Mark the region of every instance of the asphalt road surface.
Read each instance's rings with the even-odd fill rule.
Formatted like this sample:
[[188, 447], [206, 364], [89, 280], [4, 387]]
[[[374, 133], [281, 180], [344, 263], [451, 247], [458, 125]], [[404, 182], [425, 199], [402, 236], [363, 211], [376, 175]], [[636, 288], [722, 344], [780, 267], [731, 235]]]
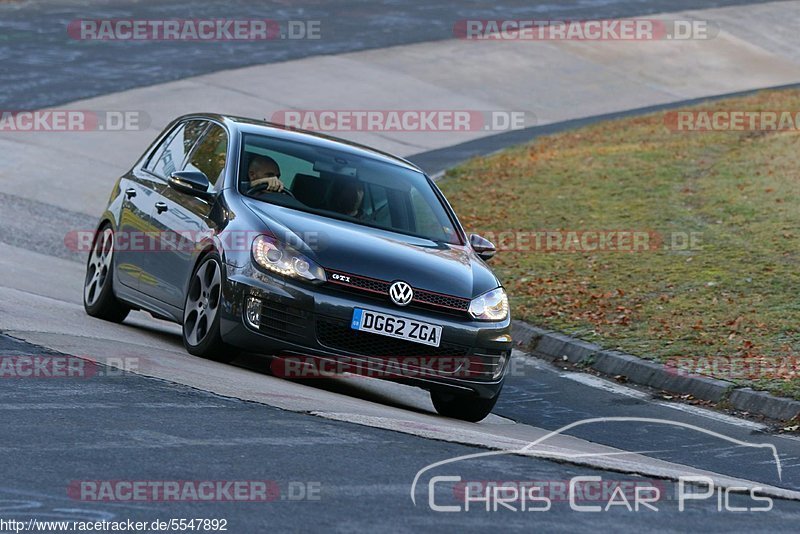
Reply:
[[[276, 62], [323, 54], [331, 54], [452, 38], [454, 21], [465, 19], [570, 19], [613, 18], [723, 6], [759, 3], [745, 0], [655, 0], [567, 0], [556, 2], [545, 0], [503, 0], [492, 2], [474, 0], [434, 3], [423, 0], [403, 0], [314, 2], [228, 0], [202, 2], [139, 0], [102, 1], [92, 0], [0, 2], [0, 60], [3, 82], [0, 86], [0, 108], [7, 110], [35, 109], [108, 93], [180, 79], [195, 75], [243, 66]], [[168, 19], [187, 18], [187, 12], [194, 18], [271, 19], [281, 24], [282, 31], [287, 30], [288, 21], [319, 21], [320, 39], [280, 39], [257, 42], [105, 42], [76, 40], [67, 33], [68, 23], [81, 19]]]

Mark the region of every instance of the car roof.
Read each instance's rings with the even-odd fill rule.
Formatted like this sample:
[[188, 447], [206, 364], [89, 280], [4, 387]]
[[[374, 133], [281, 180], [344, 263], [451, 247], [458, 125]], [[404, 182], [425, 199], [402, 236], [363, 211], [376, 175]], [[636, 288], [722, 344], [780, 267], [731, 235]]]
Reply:
[[193, 113], [181, 117], [176, 120], [182, 120], [190, 118], [205, 118], [214, 119], [236, 129], [244, 133], [261, 134], [280, 139], [299, 142], [314, 146], [337, 150], [347, 153], [378, 160], [423, 173], [422, 169], [406, 159], [357, 143], [339, 138], [311, 131], [287, 127], [283, 125], [266, 121], [236, 116], [211, 113]]

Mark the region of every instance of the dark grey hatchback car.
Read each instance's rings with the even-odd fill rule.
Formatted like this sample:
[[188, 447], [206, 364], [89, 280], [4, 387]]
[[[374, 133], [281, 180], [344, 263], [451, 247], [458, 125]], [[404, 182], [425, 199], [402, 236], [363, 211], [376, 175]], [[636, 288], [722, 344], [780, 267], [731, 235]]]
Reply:
[[118, 179], [94, 237], [85, 279], [84, 302], [88, 314], [120, 323], [133, 308], [182, 324], [184, 345], [191, 354], [230, 362], [242, 350], [273, 355], [286, 376], [313, 376], [316, 371], [366, 373], [428, 389], [439, 414], [477, 422], [490, 413], [500, 393], [511, 351], [509, 303], [502, 285], [485, 263], [496, 251], [491, 243], [477, 235], [467, 236], [442, 193], [420, 169], [405, 160], [360, 145], [249, 119], [209, 114], [195, 114], [179, 118], [169, 125], [127, 174]]

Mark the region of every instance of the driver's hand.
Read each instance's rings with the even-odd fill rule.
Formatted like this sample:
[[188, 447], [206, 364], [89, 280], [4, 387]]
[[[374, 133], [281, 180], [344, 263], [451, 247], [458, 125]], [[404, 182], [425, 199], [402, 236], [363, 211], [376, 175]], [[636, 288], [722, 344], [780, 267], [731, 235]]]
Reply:
[[274, 176], [269, 177], [261, 178], [249, 182], [251, 188], [258, 186], [262, 184], [267, 184], [267, 191], [276, 192], [281, 192], [284, 190], [284, 186], [280, 179]]

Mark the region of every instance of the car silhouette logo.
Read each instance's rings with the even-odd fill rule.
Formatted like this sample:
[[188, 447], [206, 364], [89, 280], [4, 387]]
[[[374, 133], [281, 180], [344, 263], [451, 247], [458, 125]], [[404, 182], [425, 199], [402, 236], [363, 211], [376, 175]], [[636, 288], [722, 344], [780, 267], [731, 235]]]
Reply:
[[413, 290], [408, 283], [401, 281], [397, 281], [392, 284], [389, 289], [389, 295], [392, 301], [399, 306], [406, 306], [413, 300]]

